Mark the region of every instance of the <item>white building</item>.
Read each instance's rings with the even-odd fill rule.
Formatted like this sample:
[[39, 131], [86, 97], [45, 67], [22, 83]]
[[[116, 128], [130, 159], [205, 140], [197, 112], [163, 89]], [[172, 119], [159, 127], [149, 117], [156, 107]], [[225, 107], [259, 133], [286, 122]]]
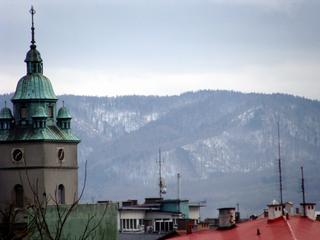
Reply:
[[182, 219], [189, 220], [193, 220], [193, 224], [197, 224], [200, 220], [200, 207], [204, 207], [204, 204], [196, 203], [189, 204], [188, 200], [165, 200], [158, 198], [146, 198], [144, 204], [138, 204], [138, 200], [130, 200], [119, 203], [118, 218], [118, 230], [121, 232], [152, 232], [163, 233], [172, 231], [178, 227], [178, 221]]

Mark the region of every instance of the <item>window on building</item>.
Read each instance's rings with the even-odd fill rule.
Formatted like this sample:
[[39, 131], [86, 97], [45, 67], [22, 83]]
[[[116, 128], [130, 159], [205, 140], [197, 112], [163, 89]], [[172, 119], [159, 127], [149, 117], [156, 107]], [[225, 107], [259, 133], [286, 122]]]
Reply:
[[48, 118], [53, 118], [53, 106], [48, 106]]
[[24, 205], [24, 193], [22, 185], [18, 184], [19, 185], [15, 185], [14, 189], [15, 193], [15, 203], [16, 207], [18, 207], [22, 208]]
[[57, 199], [59, 204], [64, 204], [65, 202], [65, 190], [64, 185], [60, 184], [58, 187], [58, 199]]
[[133, 219], [130, 219], [130, 229], [134, 228], [133, 227]]
[[125, 229], [126, 228], [125, 223], [125, 219], [121, 219], [121, 229]]
[[134, 221], [134, 225], [133, 228], [136, 229], [137, 229], [137, 219], [132, 220]]
[[26, 119], [27, 117], [27, 108], [25, 107], [21, 107], [20, 112], [20, 118], [22, 119]]

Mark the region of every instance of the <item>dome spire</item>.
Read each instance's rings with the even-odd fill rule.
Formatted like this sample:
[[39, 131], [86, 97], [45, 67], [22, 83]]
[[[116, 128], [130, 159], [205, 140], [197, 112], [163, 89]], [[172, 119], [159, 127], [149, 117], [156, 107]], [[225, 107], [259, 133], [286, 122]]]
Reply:
[[30, 12], [32, 21], [31, 34], [32, 32], [31, 46], [29, 47], [34, 48], [36, 47], [35, 43], [34, 34], [35, 27], [34, 29], [34, 15], [36, 12], [33, 7], [32, 5], [31, 8], [29, 12]]
[[31, 33], [32, 35], [30, 49], [27, 53], [25, 61], [27, 65], [27, 74], [39, 73], [41, 74], [43, 73], [43, 69], [42, 60], [39, 52], [37, 51], [35, 43], [34, 30], [35, 30], [34, 25], [34, 15], [36, 12], [33, 7], [32, 5], [30, 11], [32, 23], [31, 29]]

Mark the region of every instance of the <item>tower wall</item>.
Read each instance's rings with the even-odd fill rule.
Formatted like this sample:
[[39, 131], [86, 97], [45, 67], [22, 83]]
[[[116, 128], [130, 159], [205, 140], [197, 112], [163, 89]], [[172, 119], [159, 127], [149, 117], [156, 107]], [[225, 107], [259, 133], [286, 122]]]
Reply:
[[[65, 204], [71, 204], [77, 198], [78, 178], [77, 171], [78, 167], [77, 162], [77, 143], [43, 143], [26, 142], [24, 143], [16, 143], [0, 144], [1, 159], [0, 164], [0, 187], [1, 191], [0, 198], [0, 206], [14, 204], [15, 200], [14, 191], [14, 187], [18, 184], [23, 186], [25, 204], [32, 203], [35, 190], [41, 197], [45, 192], [47, 197], [56, 198], [57, 188], [61, 183], [65, 189]], [[14, 161], [13, 153], [16, 148], [23, 152], [23, 158], [18, 161]], [[64, 156], [63, 161], [59, 159], [59, 149], [63, 149]], [[51, 199], [48, 204], [55, 204]]]

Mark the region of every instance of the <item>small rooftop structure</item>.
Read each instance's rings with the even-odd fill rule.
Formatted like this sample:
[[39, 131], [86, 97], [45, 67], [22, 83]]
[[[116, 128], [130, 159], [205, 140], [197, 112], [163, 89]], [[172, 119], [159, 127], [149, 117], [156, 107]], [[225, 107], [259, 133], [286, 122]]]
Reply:
[[219, 213], [219, 218], [218, 216], [219, 221], [218, 225], [219, 229], [223, 229], [230, 228], [234, 227], [236, 223], [235, 208], [233, 207], [228, 207], [226, 208], [220, 208], [218, 209]]
[[283, 206], [275, 200], [273, 200], [270, 205], [269, 203], [267, 206], [268, 206], [268, 220], [271, 221], [283, 216]]
[[312, 220], [315, 220], [316, 218], [316, 207], [315, 209], [316, 204], [314, 203], [302, 203], [300, 204], [301, 208], [301, 216], [306, 217], [307, 217]]

